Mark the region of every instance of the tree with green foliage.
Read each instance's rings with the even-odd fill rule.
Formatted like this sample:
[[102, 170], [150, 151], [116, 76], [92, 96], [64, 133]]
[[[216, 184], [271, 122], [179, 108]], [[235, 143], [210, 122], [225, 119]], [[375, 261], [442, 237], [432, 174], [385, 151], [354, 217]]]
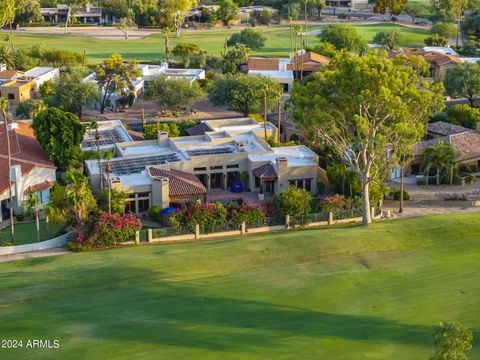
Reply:
[[179, 126], [175, 123], [162, 123], [158, 122], [153, 124], [147, 124], [143, 126], [145, 140], [154, 140], [158, 138], [158, 131], [166, 132], [169, 137], [176, 137], [180, 136], [180, 131]]
[[468, 8], [469, 0], [431, 0], [431, 3], [438, 19], [445, 22], [453, 22], [459, 19], [463, 12]]
[[119, 19], [117, 25], [117, 29], [121, 31], [124, 36], [124, 40], [128, 40], [128, 34], [130, 30], [136, 26], [135, 19], [133, 12], [130, 9], [127, 15], [128, 16], [123, 17]]
[[219, 3], [219, 7], [216, 13], [216, 14], [218, 18], [222, 22], [224, 26], [229, 26], [233, 21], [237, 20], [239, 15], [238, 12], [238, 7], [233, 0], [223, 0]]
[[36, 236], [37, 242], [40, 242], [40, 231], [39, 214], [39, 210], [40, 200], [38, 194], [34, 193], [30, 193], [24, 201], [23, 204], [23, 209], [24, 213], [28, 216], [32, 216], [35, 218], [36, 226]]
[[318, 35], [321, 42], [327, 42], [335, 46], [336, 50], [344, 50], [352, 52], [359, 52], [363, 51], [367, 48], [367, 44], [361, 35], [357, 31], [353, 26], [344, 24], [332, 24], [325, 26], [322, 33]]
[[379, 32], [377, 32], [373, 40], [375, 43], [383, 46], [390, 50], [393, 50], [400, 42], [400, 32], [397, 28], [393, 28], [389, 30], [383, 30]]
[[159, 0], [158, 5], [159, 10], [166, 16], [169, 17], [168, 23], [172, 25], [172, 29], [174, 29], [177, 37], [179, 37], [183, 23], [185, 22], [185, 17], [189, 10], [198, 4], [198, 0]]
[[331, 58], [337, 53], [335, 46], [327, 42], [321, 42], [309, 50], [321, 55]]
[[299, 188], [293, 186], [289, 186], [288, 188], [281, 192], [274, 195], [273, 200], [273, 204], [276, 210], [282, 214], [291, 216], [302, 215], [309, 213], [311, 208], [311, 195], [307, 190]]
[[8, 41], [10, 42], [11, 50], [15, 51], [14, 41], [13, 36], [13, 26], [15, 22], [15, 18], [18, 11], [23, 5], [23, 0], [2, 0], [0, 3], [0, 29], [7, 25], [9, 29]]
[[278, 92], [281, 92], [280, 84], [269, 78], [251, 76], [244, 74], [238, 74], [234, 75], [221, 75], [217, 77], [209, 90], [209, 98], [212, 103], [217, 106], [227, 105], [232, 109], [241, 113], [246, 117], [248, 114], [262, 111], [264, 100], [264, 89], [268, 89], [267, 98], [267, 106], [270, 110], [276, 104]]
[[467, 128], [476, 129], [478, 124], [480, 123], [480, 109], [476, 107], [471, 107], [466, 104], [457, 104], [447, 108], [447, 112], [448, 116], [447, 119], [452, 123], [460, 125]]
[[464, 352], [472, 349], [473, 334], [472, 331], [458, 323], [446, 321], [440, 323], [434, 328], [433, 335], [434, 342], [436, 349], [435, 355], [430, 360], [467, 360], [467, 357]]
[[56, 164], [61, 169], [65, 169], [69, 166], [79, 164], [82, 160], [82, 152], [79, 145], [83, 140], [85, 129], [76, 115], [51, 107], [40, 112], [33, 118], [32, 125], [37, 139], [42, 147]]
[[95, 100], [100, 98], [100, 94], [97, 87], [93, 83], [83, 81], [84, 75], [80, 69], [71, 68], [62, 74], [57, 82], [53, 83], [54, 93], [50, 98], [49, 103], [53, 106], [65, 111], [76, 114], [81, 119], [83, 107]]
[[373, 12], [380, 14], [384, 14], [388, 13], [391, 20], [393, 20], [395, 16], [399, 16], [406, 7], [408, 3], [408, 0], [369, 0], [369, 4], [373, 4]]
[[232, 34], [230, 38], [227, 40], [226, 45], [231, 47], [238, 44], [242, 44], [249, 48], [253, 50], [257, 50], [263, 48], [265, 44], [266, 38], [264, 34], [251, 28], [245, 28], [238, 33]]
[[192, 83], [187, 79], [169, 79], [165, 76], [159, 76], [147, 83], [145, 94], [146, 98], [155, 102], [163, 109], [173, 111], [178, 111], [183, 106], [189, 106], [199, 101], [204, 97], [204, 93], [198, 82], [196, 81]]
[[452, 174], [453, 176], [452, 166], [455, 164], [456, 156], [454, 147], [450, 144], [447, 144], [442, 141], [438, 141], [434, 146], [429, 147], [422, 150], [420, 154], [422, 159], [422, 164], [424, 168], [424, 172], [426, 177], [426, 185], [429, 186], [429, 178], [430, 170], [435, 168], [436, 172], [436, 184], [440, 186], [441, 174], [442, 170], [446, 170], [447, 173], [450, 174], [450, 185], [452, 182]]
[[17, 57], [16, 53], [4, 44], [0, 46], [0, 64], [4, 64], [5, 65], [7, 69], [13, 69], [16, 67]]
[[[427, 82], [422, 75], [427, 75], [429, 70], [428, 64], [424, 60], [404, 57], [389, 59], [379, 57], [374, 53], [368, 53], [360, 57], [346, 54], [335, 57], [324, 71], [314, 73], [304, 85], [295, 84], [291, 100], [295, 108], [293, 115], [294, 122], [317, 141], [329, 145], [349, 168], [359, 174], [362, 190], [363, 224], [371, 223], [370, 204], [370, 186], [372, 182], [381, 183], [384, 179], [388, 160], [385, 155], [385, 148], [398, 137], [399, 129], [416, 131], [425, 126], [431, 115], [444, 107], [443, 84]], [[415, 60], [415, 69], [406, 65]]]
[[447, 39], [454, 37], [456, 34], [457, 29], [455, 25], [451, 23], [443, 22], [437, 22], [432, 25], [432, 27], [430, 30], [430, 34], [434, 35], [435, 34]]
[[39, 86], [39, 92], [42, 98], [48, 97], [54, 95], [55, 93], [55, 88], [54, 84], [52, 80], [48, 80], [44, 82]]
[[408, 2], [404, 10], [404, 12], [412, 18], [412, 23], [415, 23], [415, 19], [419, 18], [421, 15], [423, 11], [422, 8], [419, 3], [416, 3]]
[[[112, 214], [119, 215], [124, 215], [125, 213], [126, 205], [128, 197], [127, 193], [115, 189], [111, 189], [111, 208]], [[98, 195], [97, 201], [100, 211], [104, 212], [108, 212], [108, 190], [103, 189]]]
[[57, 183], [55, 184], [49, 200], [49, 214], [52, 219], [66, 221], [75, 226], [81, 226], [86, 224], [90, 218], [90, 214], [96, 209], [97, 205], [95, 198], [90, 188], [88, 178], [84, 175], [82, 171], [70, 168], [65, 172], [61, 176], [64, 186]]
[[477, 97], [480, 97], [480, 64], [472, 64], [468, 63], [457, 66], [447, 72], [444, 80], [446, 92], [449, 96], [466, 98], [469, 102], [472, 108]]
[[101, 108], [100, 110], [103, 115], [106, 105], [112, 94], [125, 92], [127, 90], [132, 87], [132, 82], [141, 75], [137, 61], [130, 61], [126, 64], [120, 54], [112, 54], [109, 58], [105, 59], [100, 65], [98, 65], [95, 71], [97, 83], [100, 91], [103, 91], [103, 95], [101, 101]]
[[435, 46], [433, 47], [440, 46], [447, 46], [448, 44], [448, 39], [438, 35], [439, 34], [432, 34], [424, 39], [424, 44], [427, 46]]
[[246, 63], [248, 60], [249, 49], [245, 45], [241, 44], [238, 44], [231, 48], [230, 48], [223, 54], [222, 71], [223, 74], [234, 74], [238, 72], [240, 65]]
[[182, 58], [182, 63], [185, 68], [188, 68], [190, 64], [190, 61], [193, 55], [196, 54], [200, 53], [200, 48], [198, 45], [189, 43], [178, 43], [174, 48], [173, 50], [173, 54], [178, 57]]
[[15, 16], [15, 23], [20, 24], [29, 24], [33, 22], [37, 22], [42, 20], [39, 1], [35, 0], [25, 0], [18, 9]]

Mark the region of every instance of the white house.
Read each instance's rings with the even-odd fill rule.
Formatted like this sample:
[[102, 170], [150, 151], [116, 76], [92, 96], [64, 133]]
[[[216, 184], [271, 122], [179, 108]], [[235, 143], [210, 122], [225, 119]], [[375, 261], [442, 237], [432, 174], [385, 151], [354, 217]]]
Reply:
[[23, 76], [24, 77], [32, 78], [35, 84], [34, 87], [34, 91], [38, 96], [40, 86], [46, 82], [49, 81], [55, 82], [59, 79], [60, 75], [60, 69], [51, 67], [36, 67], [29, 70], [24, 73]]

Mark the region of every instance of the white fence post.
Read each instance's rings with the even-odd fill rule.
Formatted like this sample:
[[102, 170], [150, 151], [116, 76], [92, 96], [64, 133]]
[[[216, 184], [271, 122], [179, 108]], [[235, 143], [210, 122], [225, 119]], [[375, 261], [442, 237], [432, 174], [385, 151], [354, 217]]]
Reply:
[[138, 245], [140, 244], [140, 231], [136, 231], [135, 236], [135, 244]]
[[152, 229], [147, 229], [147, 242], [151, 242], [153, 239], [153, 233]]
[[246, 232], [246, 223], [244, 222], [242, 222], [241, 227], [241, 235], [244, 235]]
[[200, 228], [199, 224], [196, 224], [195, 227], [195, 238], [197, 241], [200, 237]]
[[334, 221], [334, 216], [333, 212], [330, 211], [328, 214], [328, 225], [333, 225]]

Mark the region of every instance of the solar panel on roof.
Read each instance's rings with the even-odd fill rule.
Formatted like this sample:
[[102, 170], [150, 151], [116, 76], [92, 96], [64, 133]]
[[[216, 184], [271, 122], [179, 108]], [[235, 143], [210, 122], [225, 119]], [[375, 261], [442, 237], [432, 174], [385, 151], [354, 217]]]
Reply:
[[[174, 153], [169, 154], [160, 155], [138, 158], [130, 158], [114, 160], [110, 160], [111, 169], [111, 173], [117, 175], [126, 175], [138, 173], [142, 172], [146, 166], [153, 165], [159, 165], [164, 164], [168, 162], [172, 162], [181, 161], [178, 155]], [[102, 162], [102, 169], [105, 173], [106, 169], [106, 162]]]
[[[114, 129], [98, 130], [99, 136], [99, 146], [112, 145], [120, 142], [124, 142], [125, 140], [121, 133], [119, 129], [113, 128]], [[95, 130], [90, 130], [85, 134], [84, 139], [81, 145], [82, 148], [87, 148], [96, 147], [96, 140], [95, 138], [96, 134]]]
[[202, 149], [192, 150], [186, 150], [186, 151], [189, 156], [202, 156], [206, 155], [225, 154], [234, 153], [235, 149], [231, 147], [223, 147], [219, 148]]

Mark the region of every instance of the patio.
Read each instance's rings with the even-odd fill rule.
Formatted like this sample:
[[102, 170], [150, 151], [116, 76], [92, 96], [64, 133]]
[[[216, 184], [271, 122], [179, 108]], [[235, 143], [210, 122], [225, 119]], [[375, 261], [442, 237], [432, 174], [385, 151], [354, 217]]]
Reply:
[[[242, 199], [246, 203], [254, 206], [263, 202], [260, 201], [258, 195], [260, 194], [257, 192], [250, 192], [234, 193], [228, 190], [218, 189], [212, 189], [207, 192], [206, 198], [207, 202], [225, 202]], [[264, 199], [269, 199], [266, 195]]]

